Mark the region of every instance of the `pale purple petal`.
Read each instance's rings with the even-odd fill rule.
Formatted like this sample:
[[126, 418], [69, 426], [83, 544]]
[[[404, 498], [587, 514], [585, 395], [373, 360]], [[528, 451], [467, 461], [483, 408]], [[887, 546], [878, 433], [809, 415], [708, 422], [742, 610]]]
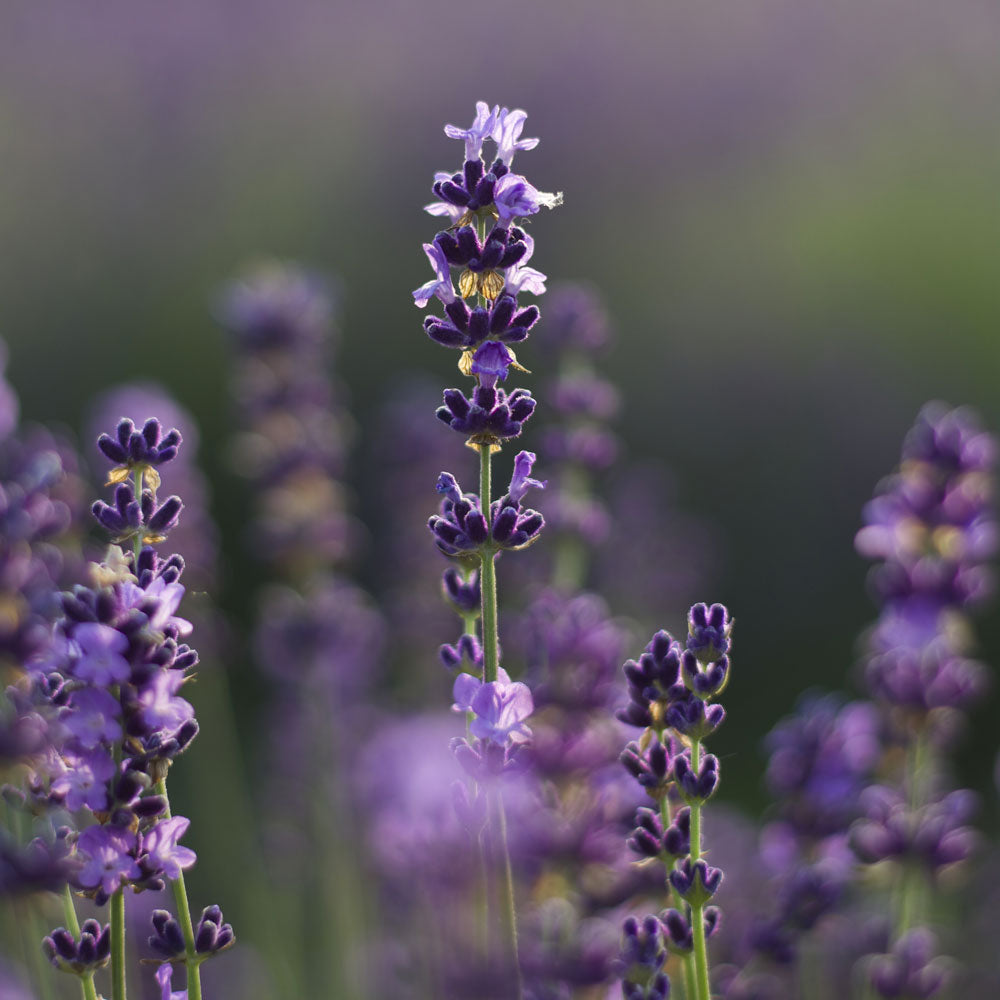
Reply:
[[529, 488], [536, 488], [541, 489], [546, 487], [548, 481], [541, 481], [529, 477], [536, 459], [535, 453], [521, 451], [515, 457], [514, 468], [508, 491], [512, 500], [519, 503], [525, 496]]
[[131, 667], [122, 654], [128, 649], [128, 640], [122, 633], [107, 625], [96, 623], [83, 623], [75, 629], [73, 637], [83, 654], [71, 664], [72, 675], [77, 679], [87, 681], [97, 686], [108, 686], [122, 683], [130, 677]]
[[462, 129], [454, 125], [448, 124], [444, 127], [445, 134], [450, 138], [461, 139], [465, 140], [465, 154], [466, 160], [474, 160], [480, 156], [484, 140], [489, 137], [495, 137], [499, 107], [495, 105], [492, 109], [484, 102], [478, 101], [476, 105], [476, 116], [469, 129]]
[[453, 685], [453, 700], [452, 711], [459, 712], [467, 712], [472, 710], [472, 701], [482, 685], [482, 681], [470, 674], [462, 672], [457, 676]]
[[437, 296], [445, 304], [453, 302], [457, 296], [452, 283], [450, 267], [439, 247], [433, 243], [425, 243], [423, 248], [435, 272], [436, 277], [412, 292], [416, 306], [422, 308], [426, 306], [431, 297]]
[[523, 129], [527, 114], [523, 109], [510, 110], [502, 108], [496, 118], [496, 123], [492, 136], [498, 147], [497, 157], [509, 167], [513, 160], [515, 152], [533, 149], [539, 143], [539, 138], [520, 139], [520, 135]]

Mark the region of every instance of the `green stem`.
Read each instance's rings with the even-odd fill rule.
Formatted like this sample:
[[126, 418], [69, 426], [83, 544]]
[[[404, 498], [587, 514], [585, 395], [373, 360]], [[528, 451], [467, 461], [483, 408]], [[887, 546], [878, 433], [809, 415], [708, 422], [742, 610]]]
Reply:
[[[80, 935], [80, 926], [71, 890], [66, 884], [61, 899], [66, 927], [73, 936], [75, 941], [79, 941]], [[96, 990], [93, 979], [95, 974], [91, 971], [80, 977], [84, 1000], [98, 1000]]]
[[501, 907], [505, 933], [510, 950], [510, 957], [514, 968], [517, 1000], [521, 1000], [523, 993], [523, 982], [520, 968], [513, 875], [507, 840], [507, 828], [505, 811], [501, 795], [497, 791], [496, 798], [496, 808], [499, 836], [499, 847], [504, 869], [504, 897]]
[[[905, 862], [899, 877], [896, 894], [897, 901], [895, 917], [897, 938], [922, 921], [927, 909], [929, 886], [926, 874], [919, 864]], [[914, 813], [921, 808], [925, 800], [928, 786], [928, 742], [924, 734], [918, 733], [909, 749], [906, 764], [906, 775], [909, 809]]]
[[[496, 681], [498, 666], [498, 616], [495, 553], [490, 545], [485, 545], [481, 552], [481, 571], [482, 627], [484, 655], [483, 681], [487, 683]], [[480, 500], [483, 513], [489, 526], [491, 497], [491, 467], [492, 453], [490, 444], [483, 444], [479, 446], [480, 456]]]
[[[696, 989], [696, 980], [693, 953], [689, 953], [683, 957], [682, 962], [684, 985], [684, 1000], [697, 1000]], [[669, 863], [668, 865], [666, 886], [672, 903], [679, 913], [683, 913], [684, 907], [683, 900], [669, 879]], [[668, 796], [664, 795], [660, 801], [660, 811], [664, 829], [668, 828], [672, 822], [670, 804]], [[664, 743], [664, 733], [660, 731], [659, 736], [660, 740]]]
[[71, 890], [68, 884], [66, 884], [61, 899], [66, 927], [78, 942], [80, 933], [80, 925], [76, 912]]
[[[499, 661], [497, 591], [494, 552], [489, 546], [484, 546], [481, 556], [482, 629], [484, 655], [483, 682], [488, 683], [497, 681]], [[518, 952], [514, 883], [507, 841], [506, 818], [502, 800], [497, 793], [496, 810], [499, 855], [503, 866], [503, 899], [500, 906], [507, 941], [515, 973], [516, 997], [520, 1000], [523, 990]], [[492, 447], [483, 443], [480, 447], [480, 499], [482, 510], [489, 526], [492, 495], [491, 476]]]
[[[704, 925], [703, 903], [691, 906], [695, 972], [697, 980], [697, 995], [700, 1000], [711, 1000], [708, 969], [707, 946]], [[690, 806], [690, 858], [693, 866], [701, 857], [701, 803], [695, 803]], [[691, 739], [691, 759], [693, 772], [697, 774], [700, 766], [701, 746], [700, 740]]]
[[34, 900], [22, 899], [14, 909], [21, 929], [22, 945], [27, 958], [32, 980], [40, 994], [40, 1000], [54, 1000], [52, 970], [44, 961], [40, 944], [45, 935], [45, 928], [34, 906]]
[[125, 959], [125, 911], [124, 888], [120, 887], [111, 897], [111, 953], [112, 975], [112, 1000], [126, 1000], [127, 993]]
[[[203, 1000], [200, 980], [200, 958], [196, 952], [193, 926], [183, 872], [180, 872], [177, 880], [171, 880], [171, 887], [185, 944], [188, 1000]], [[155, 785], [156, 794], [162, 796], [166, 803], [165, 818], [169, 819], [171, 814], [165, 778], [160, 778]]]

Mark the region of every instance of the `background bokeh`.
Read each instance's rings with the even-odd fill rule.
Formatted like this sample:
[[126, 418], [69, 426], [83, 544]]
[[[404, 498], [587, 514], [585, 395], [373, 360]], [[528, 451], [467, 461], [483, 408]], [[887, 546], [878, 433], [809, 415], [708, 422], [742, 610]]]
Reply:
[[[754, 812], [762, 807], [760, 739], [806, 687], [850, 687], [857, 633], [875, 614], [863, 586], [866, 566], [851, 548], [861, 508], [877, 480], [895, 465], [903, 433], [927, 398], [972, 404], [992, 429], [1000, 429], [1000, 283], [997, 272], [1000, 158], [1000, 10], [992, 0], [662, 2], [574, 0], [457, 5], [439, 0], [353, 4], [300, 0], [179, 0], [162, 6], [109, 0], [100, 4], [6, 4], [0, 14], [0, 327], [25, 418], [84, 428], [90, 399], [114, 383], [141, 377], [165, 384], [201, 423], [201, 461], [210, 478], [225, 562], [219, 599], [237, 633], [261, 576], [243, 549], [247, 505], [224, 459], [230, 430], [226, 342], [209, 313], [217, 287], [252, 258], [296, 258], [338, 278], [342, 333], [337, 372], [354, 399], [359, 471], [379, 462], [376, 414], [401, 376], [424, 371], [438, 385], [451, 378], [453, 358], [424, 338], [409, 292], [428, 277], [420, 245], [436, 228], [422, 212], [433, 171], [456, 161], [442, 122], [468, 123], [476, 98], [526, 108], [541, 146], [521, 165], [540, 189], [565, 191], [565, 207], [535, 220], [536, 264], [553, 279], [588, 279], [605, 295], [619, 335], [606, 366], [624, 392], [622, 431], [629, 453], [670, 467], [679, 510], [702, 517], [714, 538], [709, 592], [690, 598], [726, 601], [737, 617], [737, 666], [719, 748], [727, 774], [721, 794]], [[982, 706], [962, 750], [960, 779], [984, 792], [986, 827], [996, 826], [991, 776], [997, 742], [995, 698]], [[262, 685], [235, 663], [228, 675], [251, 779]], [[984, 659], [1000, 661], [1000, 620], [991, 612], [979, 621]], [[354, 482], [361, 510], [377, 502], [366, 475]]]

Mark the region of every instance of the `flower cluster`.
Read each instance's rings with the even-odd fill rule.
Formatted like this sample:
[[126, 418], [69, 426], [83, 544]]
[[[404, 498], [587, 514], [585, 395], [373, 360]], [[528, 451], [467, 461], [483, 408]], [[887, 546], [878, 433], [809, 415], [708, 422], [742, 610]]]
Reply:
[[174, 443], [175, 454], [167, 460], [170, 440], [160, 439], [155, 457], [157, 461], [146, 469], [146, 480], [151, 482], [150, 473], [154, 468], [157, 475], [166, 478], [156, 486], [157, 490], [184, 496], [184, 515], [170, 530], [170, 548], [184, 559], [186, 584], [195, 590], [206, 589], [215, 582], [218, 550], [218, 531], [209, 514], [208, 483], [198, 466], [199, 430], [195, 419], [162, 385], [143, 381], [117, 386], [100, 396], [95, 403], [88, 422], [91, 437], [107, 440], [107, 445], [101, 449], [103, 458], [112, 458], [127, 447], [121, 445], [119, 437], [101, 434], [104, 427], [115, 425], [121, 413], [140, 412], [155, 412], [164, 426], [183, 429], [183, 449]]
[[529, 487], [543, 487], [543, 483], [530, 478], [529, 474], [535, 461], [534, 453], [522, 451], [516, 456], [514, 472], [507, 493], [491, 504], [489, 520], [482, 511], [479, 497], [474, 494], [464, 494], [450, 473], [441, 473], [436, 489], [442, 496], [440, 514], [430, 517], [428, 525], [440, 550], [448, 556], [467, 556], [489, 548], [494, 552], [522, 549], [536, 541], [545, 521], [537, 511], [523, 506], [522, 502]]
[[[623, 765], [656, 804], [656, 808], [639, 807], [628, 846], [642, 858], [661, 862], [666, 870], [666, 885], [676, 905], [655, 917], [647, 917], [643, 925], [646, 949], [663, 964], [668, 950], [682, 957], [686, 995], [709, 1000], [709, 971], [706, 942], [718, 924], [718, 910], [706, 906], [719, 888], [724, 873], [702, 858], [701, 809], [719, 785], [719, 761], [713, 754], [702, 755], [701, 742], [720, 726], [725, 716], [723, 707], [710, 701], [723, 691], [729, 680], [732, 621], [723, 605], [696, 604], [689, 610], [687, 639], [683, 644], [664, 631], [656, 632], [640, 658], [624, 664], [629, 700], [618, 716], [629, 725], [645, 727], [641, 741], [630, 743], [620, 756]], [[648, 971], [640, 976], [623, 958], [624, 996], [651, 999], [663, 995], [658, 977], [648, 975], [649, 962], [639, 964]], [[635, 924], [625, 924], [623, 954], [634, 952]], [[684, 807], [673, 811], [679, 801]]]
[[[515, 222], [561, 202], [561, 196], [541, 193], [522, 176], [512, 173], [514, 153], [537, 146], [537, 139], [520, 139], [527, 113], [478, 102], [476, 118], [468, 130], [448, 125], [445, 134], [465, 141], [465, 161], [460, 172], [437, 174], [433, 190], [441, 200], [426, 207], [432, 215], [447, 217], [453, 224], [423, 247], [436, 276], [413, 292], [415, 304], [422, 308], [434, 297], [443, 305], [445, 316], [428, 315], [423, 326], [435, 342], [463, 351], [460, 368], [477, 379], [471, 398], [456, 388], [448, 390], [437, 416], [475, 444], [495, 445], [520, 434], [536, 403], [525, 389], [506, 394], [496, 383], [506, 380], [510, 367], [520, 368], [509, 345], [524, 341], [540, 316], [537, 306], [520, 306], [518, 296], [523, 292], [538, 295], [545, 291], [545, 274], [525, 265], [534, 253], [534, 240]], [[482, 156], [486, 141], [496, 143], [496, 155], [488, 167]], [[456, 290], [451, 268], [461, 268]], [[470, 307], [466, 300], [477, 296], [479, 301]]]
[[[317, 867], [331, 871], [347, 896], [356, 893], [361, 863], [350, 778], [372, 714], [368, 705], [382, 655], [384, 624], [368, 595], [339, 570], [354, 552], [357, 530], [342, 481], [353, 430], [342, 387], [328, 375], [335, 349], [334, 302], [329, 283], [291, 264], [269, 264], [228, 286], [219, 315], [231, 335], [235, 354], [238, 436], [233, 450], [240, 472], [248, 477], [257, 515], [251, 526], [249, 548], [279, 580], [261, 590], [258, 623], [251, 640], [254, 660], [269, 682], [269, 752], [261, 783], [272, 806], [263, 838], [276, 883], [307, 882]], [[293, 965], [299, 978], [289, 991], [347, 990], [347, 955], [331, 963], [320, 923], [309, 918], [310, 932], [296, 935], [283, 946], [299, 949]], [[336, 978], [331, 982], [329, 965], [337, 966]]]
[[[744, 991], [755, 985], [766, 996], [774, 993], [763, 985], [793, 975], [800, 954], [802, 937], [843, 902], [853, 873], [851, 853], [847, 845], [849, 826], [860, 814], [862, 796], [881, 754], [879, 719], [873, 707], [865, 702], [842, 703], [834, 697], [811, 695], [802, 699], [794, 714], [778, 723], [766, 740], [770, 755], [765, 779], [774, 801], [774, 815], [761, 832], [760, 861], [770, 877], [766, 905], [757, 904], [745, 945], [755, 958], [765, 961], [771, 972], [743, 975], [740, 985]], [[790, 988], [787, 981], [778, 990]]]

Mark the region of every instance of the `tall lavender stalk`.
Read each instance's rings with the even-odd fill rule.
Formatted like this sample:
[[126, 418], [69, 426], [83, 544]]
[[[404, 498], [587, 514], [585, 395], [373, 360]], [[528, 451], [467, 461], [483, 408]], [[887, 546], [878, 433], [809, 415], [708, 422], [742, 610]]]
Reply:
[[[722, 870], [709, 866], [703, 856], [702, 807], [715, 792], [719, 778], [719, 760], [712, 754], [702, 754], [702, 742], [722, 724], [726, 710], [712, 700], [722, 693], [729, 680], [731, 620], [724, 606], [699, 604], [689, 609], [687, 642], [680, 643], [664, 630], [656, 633], [639, 659], [624, 664], [630, 703], [619, 713], [623, 722], [645, 728], [640, 741], [628, 744], [621, 761], [657, 805], [656, 809], [640, 808], [630, 845], [639, 854], [664, 863], [668, 889], [677, 906], [639, 922], [633, 917], [625, 921], [623, 950], [619, 965], [626, 1000], [665, 1000], [671, 984], [662, 970], [669, 950], [683, 958], [686, 1000], [711, 1000], [707, 940], [717, 925], [718, 910], [706, 906], [721, 885]], [[674, 812], [676, 802], [683, 802], [683, 807]]]
[[[519, 436], [536, 403], [524, 388], [508, 393], [497, 384], [507, 379], [510, 369], [523, 371], [509, 345], [523, 342], [540, 315], [536, 306], [521, 307], [518, 295], [543, 293], [545, 276], [527, 265], [535, 243], [516, 222], [562, 201], [559, 196], [542, 193], [511, 168], [516, 153], [537, 146], [538, 139], [520, 139], [527, 113], [477, 102], [475, 119], [468, 129], [446, 125], [445, 134], [465, 142], [464, 164], [455, 174], [437, 173], [433, 189], [440, 200], [428, 206], [430, 214], [447, 218], [452, 224], [423, 247], [436, 276], [413, 293], [416, 305], [423, 308], [434, 296], [444, 305], [445, 318], [430, 314], [424, 321], [425, 332], [437, 343], [460, 351], [459, 370], [475, 382], [471, 397], [458, 389], [448, 389], [437, 415], [480, 453], [479, 493], [465, 493], [451, 474], [441, 473], [437, 489], [443, 498], [440, 512], [428, 522], [440, 550], [455, 560], [466, 583], [472, 566], [478, 570], [480, 638], [471, 635], [472, 617], [465, 618], [464, 644], [475, 647], [471, 661], [456, 663], [455, 705], [469, 715], [469, 736], [455, 740], [455, 753], [478, 785], [490, 785], [494, 777], [512, 766], [529, 733], [524, 722], [533, 709], [530, 691], [524, 684], [512, 683], [500, 664], [496, 560], [501, 552], [521, 549], [535, 541], [544, 523], [540, 514], [522, 505], [528, 489], [544, 485], [530, 476], [536, 456], [524, 450], [517, 455], [509, 488], [498, 500], [493, 500], [492, 457], [507, 441]], [[504, 887], [499, 909], [517, 996], [522, 994], [513, 885], [503, 799], [494, 789], [487, 792], [488, 840], [497, 847]], [[486, 141], [496, 143], [495, 155], [488, 163], [482, 158]], [[457, 292], [452, 277], [452, 268], [459, 269]]]
[[896, 870], [889, 951], [871, 959], [866, 972], [876, 995], [929, 997], [941, 992], [947, 965], [936, 957], [935, 922], [941, 873], [970, 857], [977, 838], [969, 823], [975, 797], [967, 790], [949, 790], [947, 752], [965, 714], [984, 690], [985, 667], [968, 656], [972, 632], [968, 614], [989, 595], [992, 579], [986, 563], [997, 549], [997, 525], [991, 502], [996, 444], [968, 411], [933, 402], [922, 410], [904, 442], [899, 470], [882, 482], [864, 512], [865, 525], [856, 538], [858, 551], [878, 561], [871, 574], [872, 589], [882, 605], [879, 619], [867, 637], [863, 676], [883, 721], [886, 743], [883, 783], [867, 789], [861, 799], [863, 816], [851, 829], [851, 844], [863, 863], [888, 862]]
[[192, 630], [189, 623], [175, 614], [185, 591], [180, 581], [184, 562], [177, 555], [162, 560], [155, 548], [177, 522], [183, 504], [178, 496], [159, 498], [159, 467], [173, 458], [181, 442], [177, 430], [165, 432], [153, 417], [140, 426], [123, 417], [113, 434], [102, 435], [97, 445], [113, 464], [108, 483], [115, 486], [113, 502], [96, 501], [92, 513], [115, 541], [102, 562], [91, 566], [92, 582], [63, 595], [62, 611], [48, 656], [34, 668], [45, 680], [66, 735], [63, 743], [36, 768], [30, 788], [35, 799], [59, 805], [74, 817], [79, 833], [73, 845], [73, 886], [101, 906], [110, 903], [110, 923], [102, 927], [95, 919], [79, 925], [70, 892], [65, 897], [66, 927], [57, 928], [44, 941], [51, 964], [80, 978], [83, 996], [95, 998], [94, 973], [111, 960], [111, 1000], [126, 999], [125, 888], [138, 892], [171, 884], [178, 916], [156, 911], [151, 942], [163, 966], [157, 978], [168, 981], [173, 963], [186, 966], [188, 1000], [201, 1000], [200, 965], [234, 941], [217, 905], [204, 910], [196, 923], [192, 918], [183, 874], [195, 861], [194, 852], [177, 844], [190, 825], [186, 817], [171, 816], [166, 781], [171, 764], [199, 732], [192, 705], [179, 695], [199, 657], [182, 639]]
[[[36, 943], [44, 930], [38, 906], [43, 892], [67, 893], [73, 865], [70, 859], [70, 831], [55, 808], [36, 799], [22, 781], [62, 747], [66, 734], [59, 717], [62, 710], [54, 694], [62, 685], [42, 667], [52, 654], [53, 624], [59, 613], [59, 589], [77, 576], [81, 562], [73, 537], [78, 505], [73, 487], [75, 458], [61, 443], [41, 429], [19, 429], [17, 396], [1, 375], [7, 352], [0, 341], [0, 619], [0, 775], [0, 779], [12, 781], [0, 789], [5, 822], [0, 828], [0, 901], [12, 900], [17, 923], [4, 927], [4, 938], [22, 938], [36, 989], [44, 1000], [52, 997], [51, 977]], [[20, 996], [12, 981], [0, 987]]]
[[[271, 863], [277, 871], [270, 895], [287, 906], [270, 941], [273, 963], [283, 977], [289, 955], [294, 955], [287, 992], [317, 992], [332, 985], [344, 996], [363, 996], [359, 963], [364, 919], [358, 915], [364, 898], [351, 777], [371, 713], [368, 696], [380, 667], [383, 626], [366, 593], [334, 568], [342, 566], [354, 548], [358, 531], [347, 506], [343, 477], [352, 428], [340, 390], [328, 373], [336, 335], [331, 290], [327, 282], [294, 265], [273, 263], [252, 270], [225, 290], [219, 313], [233, 340], [239, 429], [234, 451], [238, 470], [249, 479], [254, 509], [250, 540], [253, 553], [278, 577], [262, 594], [253, 652], [258, 665], [274, 684], [269, 721], [276, 753], [269, 754], [264, 782]], [[304, 895], [288, 887], [312, 882], [316, 891]]]

